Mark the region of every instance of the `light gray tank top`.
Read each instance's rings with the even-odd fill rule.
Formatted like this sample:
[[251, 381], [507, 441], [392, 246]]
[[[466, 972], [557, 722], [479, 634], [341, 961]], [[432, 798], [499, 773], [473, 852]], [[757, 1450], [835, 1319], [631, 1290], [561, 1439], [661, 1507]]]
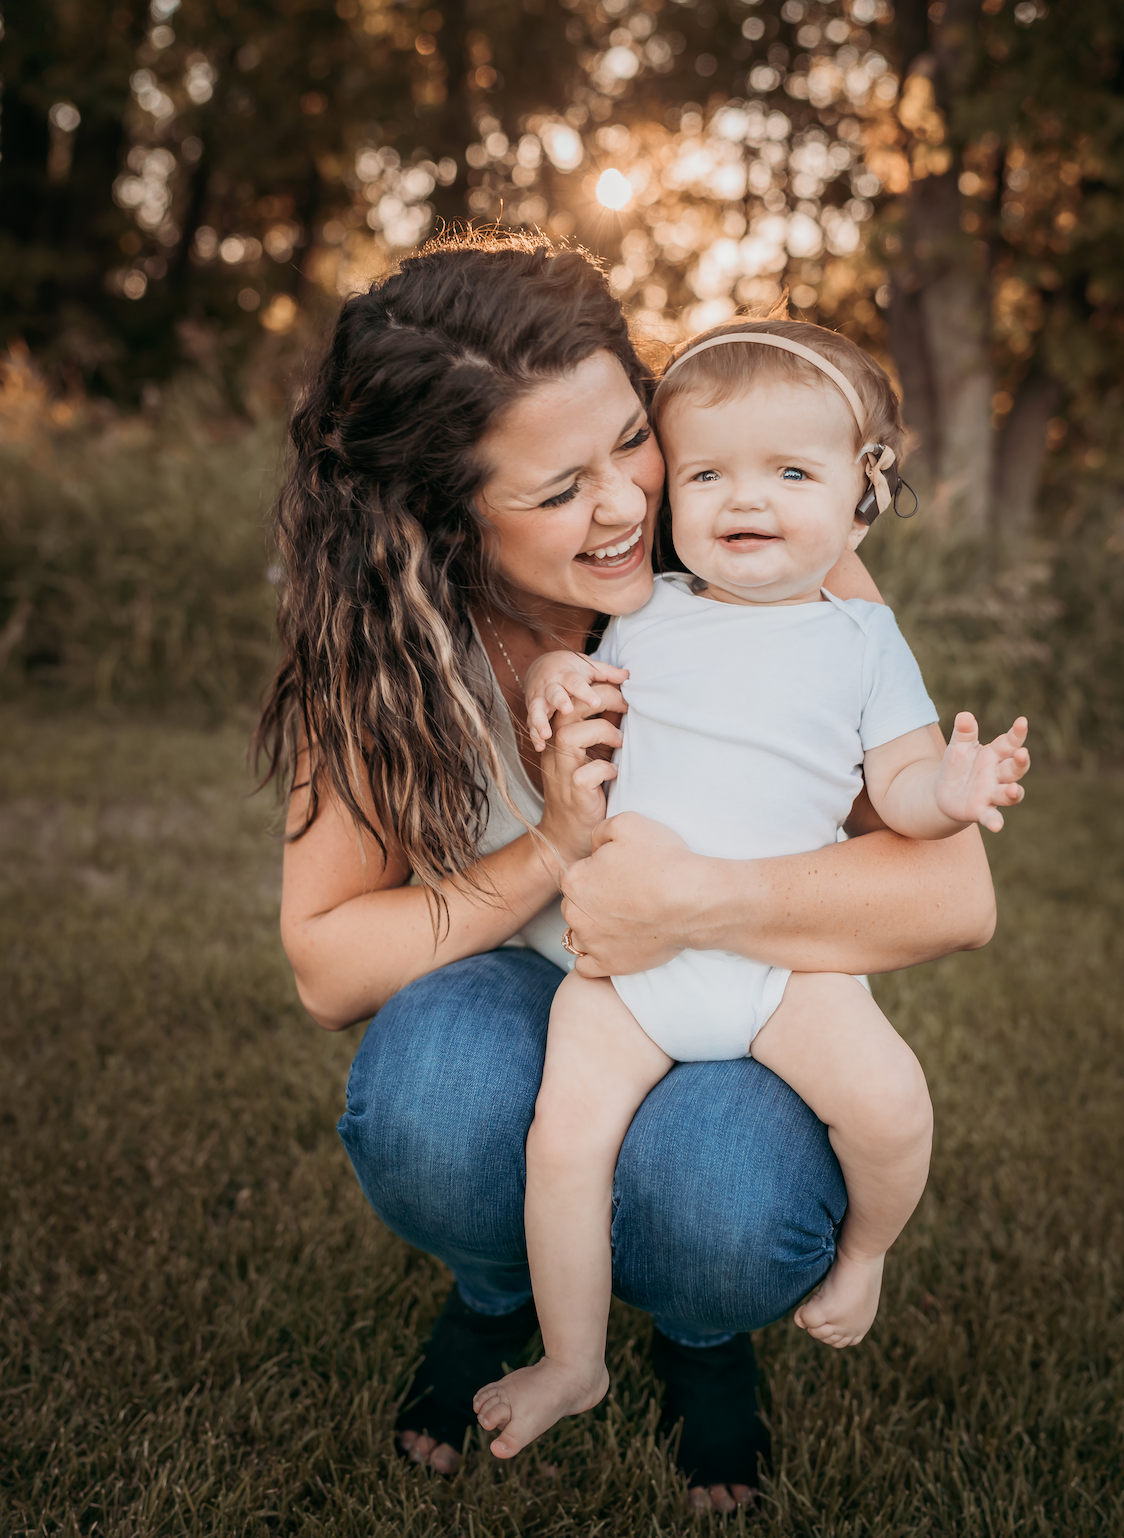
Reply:
[[[473, 624], [480, 659], [492, 689], [496, 727], [496, 745], [507, 774], [509, 796], [532, 827], [537, 825], [542, 816], [544, 800], [531, 782], [521, 761], [513, 727], [505, 700], [476, 628]], [[505, 943], [509, 947], [530, 947], [566, 971], [573, 967], [574, 959], [562, 946], [561, 941], [566, 929], [559, 896], [528, 922], [523, 929]], [[488, 782], [488, 824], [478, 849], [482, 857], [498, 850], [525, 833], [527, 828], [510, 811], [494, 782]]]

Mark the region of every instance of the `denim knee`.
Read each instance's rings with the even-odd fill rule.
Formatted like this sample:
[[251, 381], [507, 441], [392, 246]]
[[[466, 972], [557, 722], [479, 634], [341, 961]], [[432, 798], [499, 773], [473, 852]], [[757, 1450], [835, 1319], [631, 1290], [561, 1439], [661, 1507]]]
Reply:
[[422, 977], [397, 993], [369, 1024], [349, 1075], [346, 1109], [337, 1126], [367, 1200], [385, 1223], [402, 1237], [446, 1261], [459, 1274], [458, 1262], [476, 1257], [501, 1266], [525, 1266], [522, 1205], [525, 1182], [525, 1141], [541, 1077], [550, 1004], [563, 973], [534, 952], [510, 949], [468, 958]]
[[678, 1064], [645, 1100], [626, 1137], [617, 1168], [613, 1223], [615, 1288], [621, 1297], [650, 1312], [667, 1335], [686, 1342], [759, 1327], [781, 1316], [820, 1280], [834, 1257], [834, 1235], [846, 1208], [845, 1185], [824, 1126], [786, 1084], [751, 1058], [729, 1062]]

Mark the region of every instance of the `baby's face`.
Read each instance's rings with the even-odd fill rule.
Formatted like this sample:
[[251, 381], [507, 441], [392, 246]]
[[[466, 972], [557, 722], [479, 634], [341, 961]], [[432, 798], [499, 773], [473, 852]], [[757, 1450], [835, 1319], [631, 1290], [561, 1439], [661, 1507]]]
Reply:
[[868, 529], [853, 515], [867, 482], [862, 467], [855, 464], [854, 421], [841, 393], [825, 380], [824, 389], [779, 382], [765, 383], [719, 405], [703, 406], [687, 393], [671, 403], [663, 418], [661, 435], [666, 461], [675, 546], [688, 570], [708, 583], [708, 597], [731, 603], [792, 603], [816, 599], [824, 577], [846, 550], [855, 550]]

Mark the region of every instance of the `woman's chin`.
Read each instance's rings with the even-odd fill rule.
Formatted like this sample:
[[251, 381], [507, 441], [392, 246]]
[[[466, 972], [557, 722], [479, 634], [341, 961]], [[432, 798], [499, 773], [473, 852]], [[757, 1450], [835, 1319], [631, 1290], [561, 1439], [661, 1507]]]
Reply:
[[647, 538], [641, 539], [625, 559], [618, 564], [575, 558], [572, 564], [585, 604], [601, 613], [614, 614], [628, 614], [643, 606], [651, 596], [654, 581]]
[[654, 579], [650, 564], [646, 556], [632, 571], [614, 580], [608, 574], [596, 573], [586, 576], [583, 571], [578, 584], [582, 593], [580, 604], [603, 614], [616, 615], [631, 614], [647, 603], [652, 594]]

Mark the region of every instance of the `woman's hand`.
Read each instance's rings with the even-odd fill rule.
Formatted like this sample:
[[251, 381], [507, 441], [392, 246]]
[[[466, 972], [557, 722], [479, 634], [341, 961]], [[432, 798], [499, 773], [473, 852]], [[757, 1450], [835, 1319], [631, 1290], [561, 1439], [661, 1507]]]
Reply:
[[592, 830], [592, 855], [569, 866], [563, 881], [563, 915], [572, 929], [575, 947], [583, 953], [575, 968], [584, 976], [622, 975], [654, 968], [667, 962], [691, 942], [684, 930], [685, 915], [694, 910], [698, 898], [691, 898], [708, 864], [692, 853], [683, 839], [666, 826], [631, 811], [601, 823]]
[[546, 743], [541, 761], [545, 807], [538, 831], [558, 855], [561, 863], [557, 876], [560, 883], [563, 870], [573, 862], [583, 860], [591, 853], [591, 834], [605, 819], [605, 783], [616, 777], [616, 768], [609, 760], [611, 753], [621, 745], [622, 737], [617, 722], [627, 708], [619, 689], [609, 683], [592, 686], [589, 700], [575, 704], [571, 718], [556, 726], [553, 737]]

